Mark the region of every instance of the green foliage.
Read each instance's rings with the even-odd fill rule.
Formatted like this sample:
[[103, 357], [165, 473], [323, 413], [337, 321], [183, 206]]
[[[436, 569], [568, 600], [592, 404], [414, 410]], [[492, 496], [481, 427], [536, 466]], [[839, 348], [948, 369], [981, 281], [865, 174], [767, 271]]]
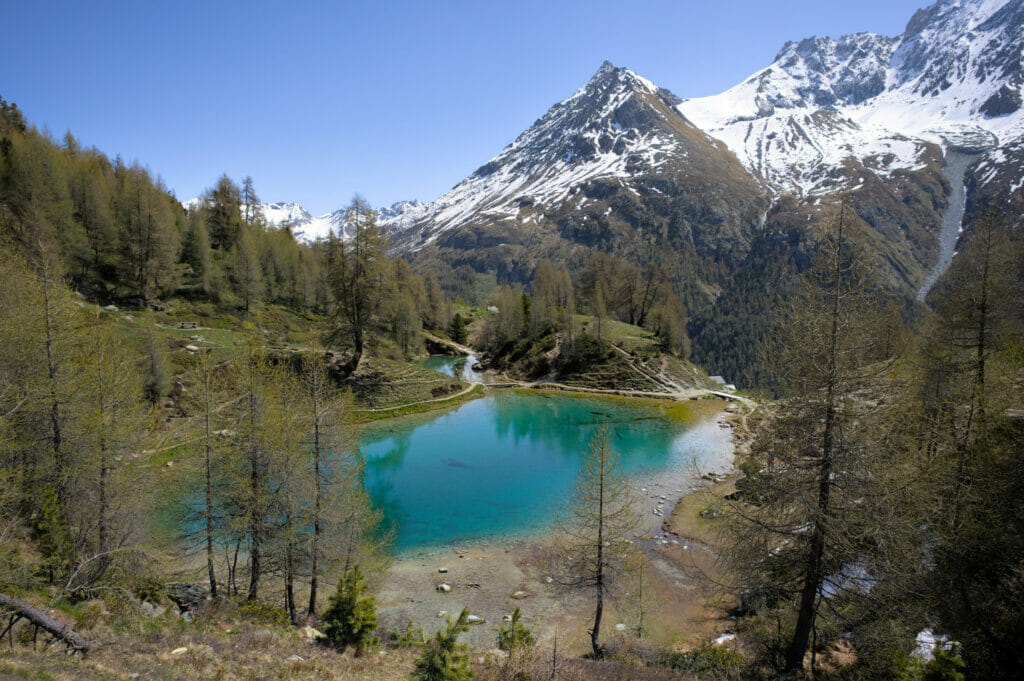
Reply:
[[64, 522], [64, 510], [63, 505], [53, 485], [48, 483], [43, 489], [39, 499], [40, 509], [34, 524], [34, 532], [43, 558], [41, 566], [52, 583], [53, 574], [61, 574], [67, 570], [72, 560], [72, 539]]
[[166, 343], [157, 334], [155, 324], [150, 316], [147, 320], [150, 326], [146, 340], [145, 353], [143, 359], [145, 365], [143, 373], [145, 377], [144, 390], [146, 399], [152, 404], [156, 404], [169, 393], [171, 385], [169, 365], [166, 350]]
[[346, 571], [340, 580], [336, 592], [330, 599], [328, 607], [322, 618], [326, 626], [327, 641], [337, 649], [343, 651], [350, 647], [354, 647], [358, 656], [379, 642], [371, 634], [377, 627], [376, 605], [373, 596], [362, 596], [365, 586], [359, 566], [356, 565]]
[[81, 630], [92, 630], [101, 620], [104, 613], [104, 608], [102, 602], [93, 601], [89, 601], [80, 606], [75, 617], [76, 627]]
[[606, 362], [614, 357], [616, 352], [607, 341], [603, 341], [588, 335], [583, 335], [576, 342], [573, 347], [562, 352], [558, 359], [558, 371], [567, 374], [585, 372]]
[[282, 609], [257, 600], [248, 600], [240, 608], [241, 612], [258, 622], [262, 622], [280, 626], [287, 626], [290, 624], [288, 613]]
[[965, 681], [963, 671], [966, 665], [960, 655], [960, 646], [955, 644], [947, 650], [941, 646], [937, 646], [934, 652], [934, 658], [925, 665], [922, 681]]
[[718, 674], [736, 672], [744, 668], [745, 664], [743, 657], [735, 651], [721, 646], [705, 646], [689, 652], [665, 652], [657, 660], [658, 665], [689, 673], [702, 674]]
[[501, 626], [497, 632], [497, 646], [501, 651], [510, 652], [516, 650], [533, 646], [535, 642], [533, 635], [521, 622], [521, 616], [520, 609], [516, 607], [512, 616], [511, 621]]
[[467, 340], [467, 326], [466, 321], [461, 314], [457, 313], [453, 316], [449, 330], [449, 335], [454, 342], [464, 344]]
[[464, 608], [455, 622], [448, 618], [446, 627], [438, 631], [424, 646], [423, 652], [415, 663], [415, 669], [412, 675], [413, 681], [468, 681], [474, 677], [468, 665], [467, 645], [458, 643], [458, 635], [469, 630], [468, 617], [470, 612]]
[[394, 648], [402, 648], [421, 647], [425, 645], [426, 641], [426, 636], [422, 628], [415, 627], [411, 619], [407, 621], [404, 630], [392, 629], [387, 632], [388, 645]]

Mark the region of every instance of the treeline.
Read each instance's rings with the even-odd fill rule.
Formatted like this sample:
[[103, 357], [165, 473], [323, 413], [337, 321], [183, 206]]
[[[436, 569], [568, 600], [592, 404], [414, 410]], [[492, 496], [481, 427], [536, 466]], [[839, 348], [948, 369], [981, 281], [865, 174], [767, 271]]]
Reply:
[[[271, 577], [293, 622], [316, 613], [321, 581], [357, 563], [374, 566], [386, 536], [363, 488], [350, 395], [340, 390], [327, 354], [314, 347], [298, 355], [272, 357], [255, 336], [242, 350], [201, 351], [186, 358], [172, 387], [165, 342], [151, 319], [141, 327], [82, 302], [61, 281], [58, 258], [44, 251], [42, 261], [32, 266], [14, 253], [0, 256], [0, 342], [5, 348], [0, 364], [0, 582], [21, 591], [43, 586], [74, 600], [113, 590], [140, 595], [162, 572], [155, 559], [156, 532], [186, 533], [186, 543], [203, 557], [212, 595], [242, 595], [251, 602], [266, 596]], [[183, 490], [170, 505], [139, 490]], [[161, 404], [170, 389], [179, 414], [169, 425]], [[163, 515], [174, 520], [174, 527], [155, 527], [145, 519]]]
[[[496, 355], [506, 354], [513, 346], [555, 333], [560, 336], [565, 350], [570, 354], [578, 350], [579, 343], [600, 345], [608, 342], [607, 321], [612, 320], [646, 328], [658, 338], [662, 350], [687, 359], [690, 351], [685, 309], [678, 294], [664, 269], [655, 264], [642, 268], [611, 253], [595, 252], [574, 277], [567, 269], [548, 260], [542, 261], [535, 271], [529, 294], [517, 287], [505, 285], [499, 287], [489, 301], [497, 311], [477, 342]], [[579, 315], [589, 315], [591, 319], [585, 325]]]
[[[856, 661], [842, 671], [842, 678], [957, 678], [1012, 679], [1023, 669], [1024, 615], [1018, 605], [1024, 597], [1024, 448], [1024, 366], [1022, 362], [1024, 259], [1020, 235], [989, 219], [978, 224], [973, 239], [961, 250], [928, 318], [913, 330], [904, 330], [860, 252], [841, 207], [810, 269], [776, 318], [777, 337], [767, 346], [767, 363], [784, 395], [753, 443], [731, 509], [730, 573], [743, 594], [737, 631], [756, 654], [765, 675], [810, 669], [814, 675], [836, 667], [839, 650], [852, 649]], [[919, 632], [928, 629], [945, 642], [928, 665], [912, 655]]]
[[391, 336], [408, 352], [421, 327], [444, 329], [450, 321], [449, 305], [436, 276], [415, 274], [404, 260], [387, 257], [387, 245], [375, 223], [375, 215], [361, 199], [354, 199], [345, 216], [352, 238], [344, 241], [336, 235], [314, 244], [299, 243], [287, 224], [277, 227], [266, 224], [251, 177], [239, 185], [224, 175], [188, 210], [145, 167], [108, 158], [95, 149], [85, 149], [69, 132], [60, 144], [28, 125], [17, 106], [0, 100], [0, 235], [31, 262], [40, 262], [45, 252], [54, 258], [68, 284], [89, 299], [138, 307], [157, 306], [169, 296], [209, 302], [224, 310], [249, 312], [261, 304], [274, 304], [330, 317], [338, 331], [331, 340], [350, 348], [358, 358], [366, 330]]

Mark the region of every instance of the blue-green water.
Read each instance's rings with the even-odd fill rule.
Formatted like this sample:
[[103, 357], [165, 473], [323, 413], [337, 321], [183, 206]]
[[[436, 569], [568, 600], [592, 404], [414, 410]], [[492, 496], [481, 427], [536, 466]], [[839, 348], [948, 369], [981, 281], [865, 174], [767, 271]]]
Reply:
[[485, 375], [476, 371], [471, 368], [476, 362], [476, 355], [471, 355], [467, 357], [455, 357], [443, 355], [433, 355], [428, 358], [419, 362], [420, 366], [437, 371], [448, 376], [461, 378], [466, 381], [485, 382]]
[[520, 537], [548, 529], [554, 514], [571, 498], [582, 457], [592, 433], [602, 420], [608, 422], [623, 472], [643, 477], [720, 458], [729, 447], [730, 436], [709, 419], [687, 424], [669, 421], [650, 408], [616, 401], [549, 394], [527, 394], [497, 391], [444, 414], [393, 419], [368, 427], [359, 446], [366, 462], [366, 486], [374, 502], [397, 529], [395, 548], [400, 551], [451, 544], [468, 540]]

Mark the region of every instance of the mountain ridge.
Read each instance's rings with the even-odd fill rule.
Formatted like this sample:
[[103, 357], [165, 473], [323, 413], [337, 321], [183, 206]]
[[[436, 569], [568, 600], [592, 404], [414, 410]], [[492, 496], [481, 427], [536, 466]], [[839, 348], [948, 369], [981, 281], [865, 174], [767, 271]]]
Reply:
[[[716, 96], [684, 99], [634, 72], [605, 61], [589, 81], [550, 110], [500, 152], [432, 203], [398, 202], [379, 212], [379, 221], [399, 250], [415, 250], [435, 241], [442, 233], [470, 222], [499, 218], [536, 220], [535, 211], [523, 211], [523, 204], [553, 206], [563, 203], [578, 185], [597, 179], [629, 180], [647, 155], [647, 166], [671, 151], [672, 141], [636, 119], [638, 107], [625, 106], [629, 97], [660, 99], [716, 144], [725, 145], [771, 196], [789, 193], [807, 201], [845, 189], [854, 189], [862, 170], [885, 180], [924, 168], [935, 147], [980, 154], [971, 172], [976, 191], [1013, 194], [1020, 191], [1019, 179], [1011, 171], [1016, 149], [1024, 138], [1022, 100], [1024, 36], [1024, 0], [941, 0], [913, 14], [901, 36], [890, 37], [861, 31], [834, 38], [815, 36], [785, 43], [769, 66]], [[315, 240], [341, 224], [337, 211], [322, 216], [298, 218], [303, 237]], [[578, 120], [580, 102], [618, 87], [595, 115], [611, 125], [599, 130]]]

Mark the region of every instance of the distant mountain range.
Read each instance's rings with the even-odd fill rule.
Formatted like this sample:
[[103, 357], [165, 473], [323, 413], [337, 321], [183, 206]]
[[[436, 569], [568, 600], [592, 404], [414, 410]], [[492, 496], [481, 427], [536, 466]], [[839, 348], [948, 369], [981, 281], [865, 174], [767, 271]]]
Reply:
[[[579, 266], [593, 250], [607, 250], [641, 263], [658, 260], [684, 290], [697, 360], [728, 374], [730, 359], [753, 351], [735, 344], [755, 344], [762, 327], [737, 320], [766, 317], [780, 280], [805, 264], [822, 211], [843, 191], [884, 285], [907, 300], [931, 283], [934, 263], [951, 256], [957, 234], [940, 255], [940, 226], [950, 210], [962, 211], [966, 234], [977, 215], [990, 208], [1016, 221], [1024, 212], [1024, 0], [941, 0], [913, 14], [902, 36], [891, 37], [864, 33], [786, 43], [770, 65], [720, 95], [685, 100], [631, 71], [605, 62], [588, 83], [551, 109], [496, 156], [431, 203], [399, 202], [377, 214], [393, 248], [424, 268], [469, 267], [509, 282], [528, 282], [539, 260], [548, 257]], [[313, 241], [333, 230], [346, 234], [342, 210], [315, 218], [295, 203], [265, 204], [264, 214], [271, 223], [290, 222], [297, 235]], [[754, 362], [739, 358], [732, 377]], [[966, 165], [963, 178], [949, 173]], [[945, 163], [956, 151], [958, 163]]]
[[[785, 44], [771, 65], [717, 96], [682, 100], [641, 76], [606, 62], [586, 85], [551, 110], [498, 155], [433, 203], [404, 200], [380, 211], [380, 221], [400, 248], [415, 249], [437, 240], [446, 231], [471, 223], [510, 220], [533, 223], [569, 204], [578, 209], [590, 199], [579, 192], [593, 180], [609, 180], [630, 184], [642, 175], [670, 175], [671, 167], [696, 166], [708, 158], [694, 158], [696, 128], [707, 135], [712, 151], [724, 143], [769, 198], [789, 194], [803, 200], [857, 187], [857, 169], [887, 180], [900, 171], [919, 170], [930, 161], [935, 147], [983, 153], [971, 172], [974, 187], [1010, 196], [1021, 192], [1024, 115], [1022, 100], [1024, 45], [1024, 0], [942, 0], [914, 14], [900, 37], [855, 32], [838, 38], [814, 37]], [[343, 210], [315, 217], [295, 203], [275, 203], [262, 206], [270, 223], [290, 222], [298, 233], [311, 240], [343, 226]]]

